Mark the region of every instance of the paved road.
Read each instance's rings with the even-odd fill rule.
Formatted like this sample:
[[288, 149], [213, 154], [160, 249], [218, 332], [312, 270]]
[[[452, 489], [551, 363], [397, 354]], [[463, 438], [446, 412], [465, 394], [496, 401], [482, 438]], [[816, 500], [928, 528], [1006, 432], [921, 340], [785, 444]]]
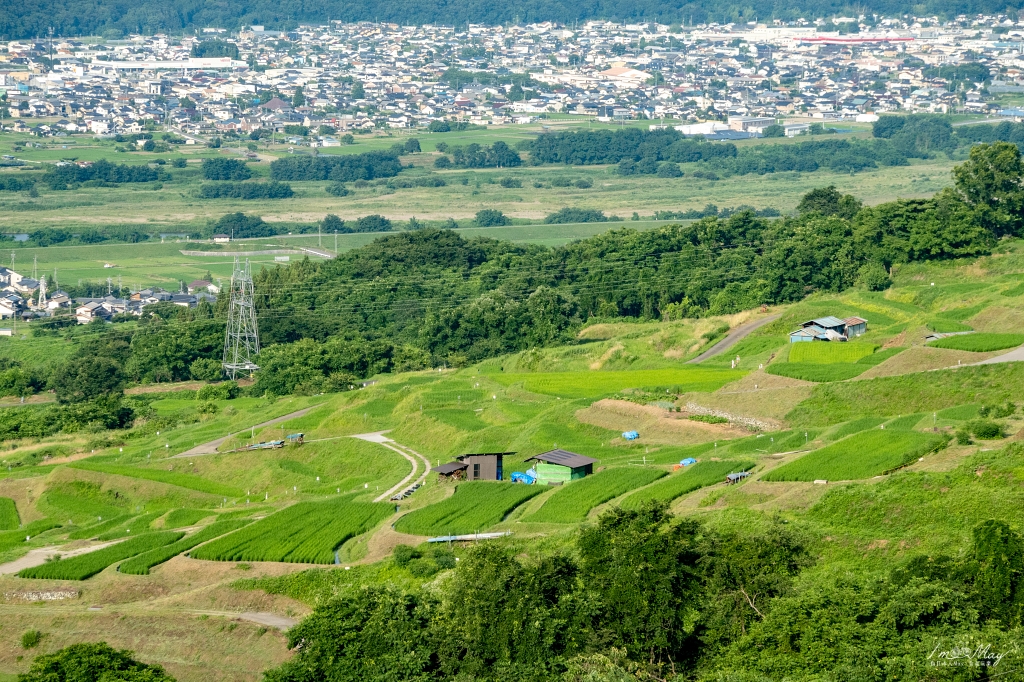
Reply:
[[255, 428], [262, 428], [300, 417], [304, 415], [317, 406], [312, 406], [253, 426], [235, 433], [196, 446], [180, 454], [173, 456], [169, 458], [181, 458], [215, 454], [219, 454], [217, 450], [224, 442], [232, 436], [249, 431]]
[[974, 365], [979, 365], [996, 364], [1008, 362], [1024, 361], [1024, 346], [1021, 346], [1007, 353], [981, 361], [977, 363], [971, 363]]
[[294, 626], [298, 621], [294, 619], [267, 612], [239, 612], [217, 611], [196, 611], [194, 612], [202, 615], [219, 616], [231, 618], [237, 618], [262, 625], [279, 629], [285, 631]]
[[780, 318], [782, 314], [776, 314], [761, 319], [745, 323], [733, 331], [724, 339], [692, 360], [688, 361], [688, 364], [696, 364], [725, 352], [755, 330], [768, 324]]
[[[423, 483], [430, 469], [430, 461], [421, 454], [404, 445], [400, 444], [384, 435], [389, 431], [377, 432], [353, 435], [352, 437], [371, 442], [377, 443], [399, 454], [409, 461], [412, 466], [411, 472], [397, 484], [377, 497], [374, 501], [379, 502], [386, 501], [394, 494], [416, 483]], [[420, 464], [420, 459], [424, 467], [422, 472], [413, 484], [412, 480], [417, 476]]]

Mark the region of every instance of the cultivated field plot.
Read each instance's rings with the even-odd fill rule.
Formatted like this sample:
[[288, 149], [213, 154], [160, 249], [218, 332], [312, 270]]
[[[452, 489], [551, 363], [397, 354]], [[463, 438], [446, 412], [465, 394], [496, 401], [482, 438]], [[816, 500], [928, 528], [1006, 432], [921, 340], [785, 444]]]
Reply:
[[789, 359], [790, 363], [834, 364], [841, 363], [854, 363], [864, 357], [873, 354], [876, 347], [872, 344], [855, 342], [843, 343], [826, 342], [792, 343], [790, 350]]
[[234, 520], [218, 521], [192, 534], [188, 535], [173, 543], [149, 551], [131, 558], [120, 564], [118, 570], [122, 573], [137, 575], [149, 575], [150, 569], [169, 560], [175, 556], [205, 542], [248, 525], [249, 520]]
[[762, 480], [773, 481], [853, 480], [868, 478], [879, 475], [908, 463], [929, 451], [941, 441], [937, 437], [911, 431], [887, 429], [875, 429], [859, 433], [810, 453], [765, 475]]
[[[843, 381], [856, 377], [873, 367], [901, 352], [903, 348], [894, 348], [874, 353], [860, 354], [868, 344], [816, 343], [796, 343], [790, 351], [790, 361], [773, 363], [766, 368], [766, 372], [779, 376], [821, 383]], [[798, 361], [794, 360], [794, 354], [798, 358], [805, 356], [813, 359]], [[851, 352], [844, 349], [854, 347]]]
[[625, 389], [670, 389], [677, 393], [692, 392], [711, 392], [747, 374], [739, 370], [688, 368], [655, 370], [567, 372], [499, 374], [489, 377], [506, 386], [521, 382], [527, 390], [536, 393], [576, 398], [589, 398], [609, 395]]
[[69, 580], [84, 580], [102, 571], [109, 566], [117, 562], [144, 552], [173, 543], [183, 536], [180, 532], [167, 531], [142, 535], [100, 550], [66, 559], [50, 562], [34, 567], [25, 569], [18, 573], [18, 577], [27, 578]]
[[400, 532], [418, 535], [449, 534], [467, 534], [484, 530], [500, 522], [519, 505], [545, 491], [542, 487], [508, 483], [475, 481], [459, 484], [452, 496], [440, 502], [412, 512], [400, 518], [395, 527]]
[[664, 470], [636, 468], [617, 468], [606, 470], [580, 480], [568, 483], [558, 490], [534, 513], [523, 519], [525, 521], [543, 523], [574, 523], [584, 521], [591, 509], [629, 491], [649, 484], [667, 474]]
[[71, 531], [68, 535], [68, 540], [74, 540], [95, 538], [111, 530], [120, 526], [133, 518], [131, 515], [118, 514], [104, 519], [99, 519], [97, 523], [91, 524], [87, 524], [82, 527]]
[[202, 546], [192, 554], [192, 558], [223, 561], [272, 561], [328, 564], [335, 563], [334, 551], [347, 540], [368, 530], [393, 513], [393, 505], [353, 502], [351, 497], [344, 497], [324, 502], [304, 502], [296, 504], [229, 535]]
[[10, 498], [0, 497], [0, 530], [13, 530], [18, 528], [20, 521], [14, 501]]
[[68, 466], [72, 468], [154, 481], [220, 496], [231, 497], [243, 497], [243, 491], [195, 476], [177, 472], [142, 468], [120, 465], [96, 463], [85, 461], [79, 461]]
[[927, 344], [928, 346], [949, 349], [976, 352], [987, 352], [1012, 348], [1024, 344], [1024, 334], [972, 333], [942, 338]]
[[679, 497], [701, 488], [723, 482], [727, 474], [748, 471], [755, 465], [752, 461], [728, 461], [712, 462], [700, 462], [629, 494], [621, 502], [620, 506], [627, 509], [636, 509], [651, 501], [667, 503]]

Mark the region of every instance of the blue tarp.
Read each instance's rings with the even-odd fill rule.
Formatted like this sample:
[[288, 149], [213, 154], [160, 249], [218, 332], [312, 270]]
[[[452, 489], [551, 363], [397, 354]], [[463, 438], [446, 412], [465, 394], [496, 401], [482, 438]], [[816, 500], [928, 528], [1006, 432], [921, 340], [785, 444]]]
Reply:
[[688, 466], [692, 465], [697, 463], [697, 460], [693, 458], [687, 458], [682, 460], [681, 460], [680, 464], [685, 467]]
[[630, 441], [638, 439], [640, 436], [638, 432], [634, 430], [635, 431], [627, 431], [622, 433], [622, 437], [626, 440]]
[[528, 473], [518, 472], [513, 472], [511, 475], [511, 481], [514, 483], [523, 483], [529, 485], [535, 483], [536, 478]]

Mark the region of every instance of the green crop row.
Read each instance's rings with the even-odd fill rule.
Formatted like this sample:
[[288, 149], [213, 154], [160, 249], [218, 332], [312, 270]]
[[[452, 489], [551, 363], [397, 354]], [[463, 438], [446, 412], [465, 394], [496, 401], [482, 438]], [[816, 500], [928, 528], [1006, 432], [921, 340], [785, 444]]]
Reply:
[[227, 561], [274, 561], [329, 564], [334, 562], [334, 551], [347, 540], [368, 530], [391, 514], [394, 508], [388, 504], [353, 502], [349, 496], [323, 502], [305, 502], [296, 504], [226, 536], [201, 547], [191, 555], [199, 559]]
[[506, 483], [477, 481], [459, 484], [452, 496], [442, 501], [402, 516], [394, 527], [400, 532], [418, 535], [441, 534], [466, 534], [484, 530], [498, 523], [508, 514], [527, 500], [544, 491], [542, 487]]
[[629, 509], [637, 509], [646, 503], [654, 501], [666, 503], [695, 490], [725, 481], [726, 474], [750, 470], [755, 464], [749, 461], [722, 461], [716, 462], [708, 461], [697, 463], [630, 494], [622, 500], [621, 507]]
[[775, 363], [766, 367], [766, 372], [770, 374], [819, 383], [843, 381], [856, 377], [868, 369], [866, 365], [856, 363], [840, 364], [790, 363]]
[[762, 480], [778, 481], [851, 480], [868, 478], [879, 475], [910, 462], [945, 442], [942, 438], [908, 430], [874, 429], [856, 434], [810, 453], [765, 475]]
[[850, 435], [878, 427], [885, 421], [882, 417], [863, 417], [848, 422], [844, 424], [831, 435], [831, 440], [838, 440]]
[[251, 522], [247, 520], [229, 520], [216, 522], [192, 534], [186, 536], [175, 542], [135, 556], [120, 564], [118, 570], [122, 573], [137, 575], [149, 575], [150, 569], [198, 545], [243, 527]]
[[25, 569], [18, 573], [18, 577], [27, 578], [69, 580], [84, 580], [102, 571], [110, 565], [144, 552], [167, 545], [180, 539], [183, 534], [179, 532], [166, 531], [142, 535], [93, 552], [51, 562]]
[[1024, 334], [1000, 333], [972, 333], [946, 337], [931, 342], [927, 345], [932, 347], [975, 352], [988, 352], [1012, 348], [1024, 344]]
[[572, 523], [585, 520], [590, 510], [599, 505], [632, 490], [648, 484], [666, 475], [664, 470], [637, 468], [616, 468], [606, 470], [580, 480], [567, 483], [551, 495], [538, 510], [524, 519], [531, 522]]
[[0, 532], [0, 551], [10, 549], [26, 541], [26, 538], [31, 538], [48, 530], [59, 527], [62, 525], [50, 518], [46, 518], [29, 523], [21, 529], [9, 531]]
[[113, 540], [140, 534], [149, 530], [151, 523], [161, 516], [163, 512], [153, 512], [134, 517], [123, 523], [97, 536], [97, 540], [104, 541]]
[[241, 497], [244, 493], [238, 489], [185, 473], [142, 468], [111, 464], [104, 464], [85, 461], [80, 461], [67, 466], [73, 468], [158, 482], [225, 497]]
[[171, 529], [194, 525], [203, 519], [213, 515], [214, 512], [207, 510], [183, 508], [184, 509], [175, 509], [168, 513], [164, 520], [164, 528]]
[[20, 520], [14, 500], [4, 497], [0, 497], [0, 530], [13, 530], [18, 528], [20, 524]]

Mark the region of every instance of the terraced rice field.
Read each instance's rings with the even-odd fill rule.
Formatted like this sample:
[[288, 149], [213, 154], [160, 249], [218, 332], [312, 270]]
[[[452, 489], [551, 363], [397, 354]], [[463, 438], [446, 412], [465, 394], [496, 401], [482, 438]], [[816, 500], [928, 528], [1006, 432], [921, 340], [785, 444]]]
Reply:
[[488, 529], [498, 523], [517, 507], [529, 499], [545, 491], [543, 487], [509, 483], [473, 481], [459, 484], [454, 494], [442, 501], [404, 515], [395, 525], [397, 531], [417, 535], [452, 534], [467, 534]]
[[609, 395], [627, 389], [670, 389], [677, 393], [690, 392], [710, 392], [744, 376], [745, 372], [738, 370], [699, 368], [682, 369], [535, 373], [514, 373], [491, 375], [494, 380], [506, 386], [521, 382], [527, 390], [536, 393], [575, 398], [588, 398]]
[[640, 468], [613, 468], [564, 485], [548, 498], [538, 510], [523, 519], [524, 521], [544, 523], [574, 523], [584, 521], [591, 509], [629, 491], [649, 484], [667, 474], [664, 470]]
[[84, 580], [102, 571], [109, 566], [122, 560], [172, 543], [180, 539], [183, 534], [179, 532], [167, 531], [142, 535], [93, 552], [51, 562], [25, 569], [18, 573], [18, 577], [27, 578], [67, 580]]
[[628, 495], [621, 501], [620, 506], [627, 509], [636, 509], [650, 502], [668, 503], [677, 498], [704, 487], [723, 482], [727, 474], [748, 471], [754, 467], [754, 461], [728, 461], [714, 462], [708, 461], [698, 463], [655, 482]]
[[223, 561], [279, 561], [284, 562], [330, 564], [335, 562], [334, 551], [347, 540], [367, 531], [392, 514], [394, 508], [391, 504], [354, 502], [349, 495], [324, 502], [301, 502], [201, 547], [191, 554], [194, 558]]
[[861, 432], [810, 453], [765, 475], [762, 480], [773, 481], [853, 480], [868, 478], [879, 475], [908, 463], [921, 456], [941, 442], [937, 437], [917, 432], [886, 428]]
[[198, 545], [243, 527], [250, 522], [245, 520], [228, 520], [216, 522], [171, 544], [156, 548], [131, 558], [121, 563], [118, 570], [122, 573], [137, 575], [149, 575], [150, 569]]

